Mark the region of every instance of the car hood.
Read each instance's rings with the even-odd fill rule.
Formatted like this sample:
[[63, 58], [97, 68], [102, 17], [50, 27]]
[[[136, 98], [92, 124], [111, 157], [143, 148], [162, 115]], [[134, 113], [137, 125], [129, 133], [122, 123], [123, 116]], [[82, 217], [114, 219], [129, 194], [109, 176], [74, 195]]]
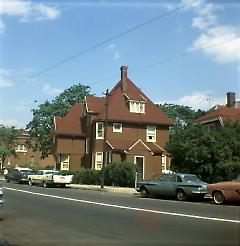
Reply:
[[211, 184], [208, 185], [208, 188], [225, 187], [223, 188], [238, 187], [240, 188], [240, 182], [230, 181], [226, 181], [228, 182], [223, 182]]

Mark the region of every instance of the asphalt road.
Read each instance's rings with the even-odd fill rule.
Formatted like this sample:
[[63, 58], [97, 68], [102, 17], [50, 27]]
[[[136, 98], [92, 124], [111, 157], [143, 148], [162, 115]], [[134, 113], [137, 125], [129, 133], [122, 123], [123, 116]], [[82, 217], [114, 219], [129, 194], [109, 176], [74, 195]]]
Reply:
[[240, 245], [240, 207], [235, 205], [229, 205], [219, 206], [206, 202], [180, 202], [173, 200], [151, 199], [143, 199], [138, 196], [127, 195], [94, 191], [87, 191], [76, 189], [69, 189], [33, 187], [11, 183], [9, 184], [2, 182], [5, 194], [6, 204], [0, 212], [0, 239], [8, 241], [10, 245], [17, 245], [21, 246], [34, 245], [106, 245], [216, 245]]

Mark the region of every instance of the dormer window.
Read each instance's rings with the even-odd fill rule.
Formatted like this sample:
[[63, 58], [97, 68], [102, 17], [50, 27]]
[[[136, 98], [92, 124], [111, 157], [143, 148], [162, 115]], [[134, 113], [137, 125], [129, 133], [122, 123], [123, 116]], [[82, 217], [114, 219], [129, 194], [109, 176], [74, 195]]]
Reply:
[[129, 106], [130, 112], [136, 113], [140, 113], [144, 114], [145, 112], [145, 102], [140, 101], [136, 101], [130, 100], [129, 102]]

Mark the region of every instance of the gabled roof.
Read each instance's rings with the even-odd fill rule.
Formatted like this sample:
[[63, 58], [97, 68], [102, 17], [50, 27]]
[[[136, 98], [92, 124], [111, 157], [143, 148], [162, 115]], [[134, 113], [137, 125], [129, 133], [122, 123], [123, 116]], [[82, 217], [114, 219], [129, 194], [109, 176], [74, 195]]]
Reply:
[[54, 134], [57, 135], [62, 135], [81, 136], [85, 136], [85, 134], [83, 130], [83, 118], [81, 118], [82, 113], [83, 109], [83, 104], [79, 103], [76, 103], [75, 105], [71, 107], [70, 111], [63, 117], [55, 117], [54, 121], [55, 119], [54, 125], [55, 123], [54, 130]]
[[130, 141], [124, 140], [126, 141], [120, 140], [111, 140], [107, 141], [108, 145], [110, 146], [112, 150], [124, 152], [126, 153], [132, 149], [134, 149], [135, 146], [139, 144], [143, 144], [141, 145], [147, 150], [153, 154], [160, 154], [166, 151], [161, 147], [155, 143], [145, 142], [140, 139], [136, 141]]
[[198, 124], [202, 124], [207, 123], [214, 121], [218, 121], [217, 120], [224, 124], [225, 123], [229, 120], [231, 121], [235, 121], [240, 120], [240, 108], [235, 108], [227, 107], [225, 106], [212, 111], [210, 111], [205, 115], [196, 120], [194, 123]]
[[[123, 92], [122, 87], [122, 79], [116, 85], [110, 92], [108, 104], [108, 121], [113, 121], [135, 123], [151, 124], [158, 125], [168, 125], [168, 126], [173, 124], [170, 118], [155, 105], [133, 82], [126, 77], [125, 82], [126, 89]], [[88, 111], [98, 113], [96, 120], [103, 121], [105, 116], [105, 98], [99, 97], [88, 96], [86, 99], [86, 103]], [[143, 114], [130, 112], [128, 105], [128, 100], [132, 100], [141, 101], [145, 103], [145, 113]]]

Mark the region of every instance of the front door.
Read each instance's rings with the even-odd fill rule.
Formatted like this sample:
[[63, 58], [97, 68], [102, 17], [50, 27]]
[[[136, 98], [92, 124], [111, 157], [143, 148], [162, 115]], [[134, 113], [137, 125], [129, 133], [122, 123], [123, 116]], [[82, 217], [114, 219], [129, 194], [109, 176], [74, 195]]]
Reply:
[[134, 156], [134, 164], [138, 165], [137, 166], [138, 180], [136, 181], [140, 181], [144, 179], [144, 156]]

